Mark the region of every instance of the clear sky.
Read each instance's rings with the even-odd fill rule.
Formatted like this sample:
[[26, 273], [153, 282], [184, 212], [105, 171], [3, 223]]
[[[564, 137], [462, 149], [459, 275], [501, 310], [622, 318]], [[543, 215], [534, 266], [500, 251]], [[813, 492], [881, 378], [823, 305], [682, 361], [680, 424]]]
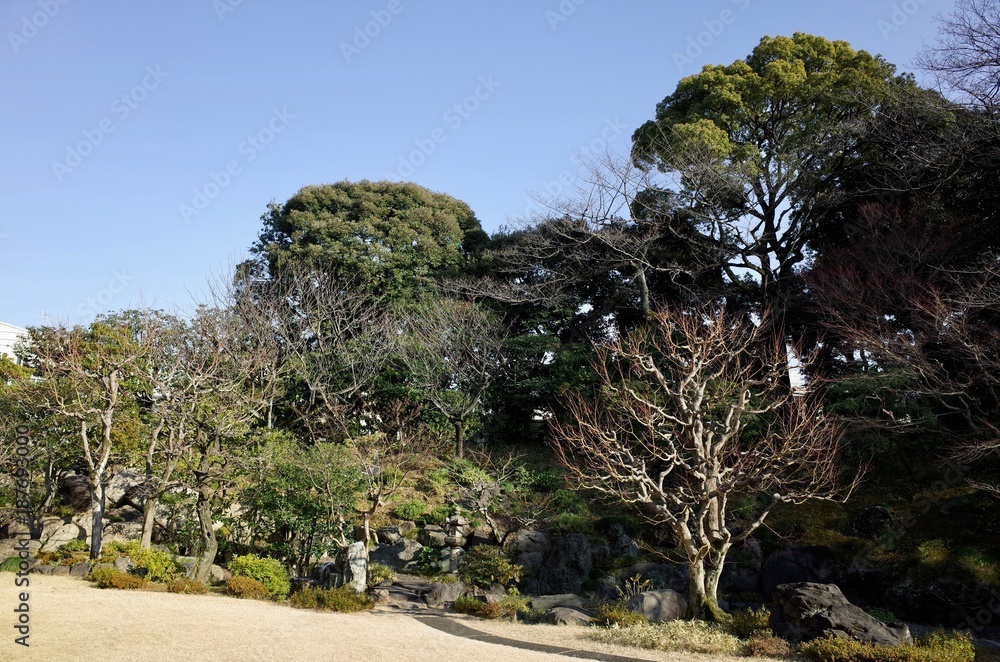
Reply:
[[139, 305], [184, 306], [212, 273], [241, 258], [257, 236], [268, 201], [285, 201], [302, 186], [351, 179], [405, 179], [467, 201], [490, 233], [531, 208], [530, 192], [552, 190], [579, 170], [572, 156], [604, 145], [627, 147], [633, 130], [653, 115], [655, 104], [673, 91], [679, 79], [708, 63], [728, 63], [746, 56], [762, 36], [807, 32], [850, 42], [911, 71], [914, 57], [935, 34], [934, 16], [952, 11], [953, 0], [491, 0], [358, 0], [352, 1], [276, 0], [5, 0], [0, 7], [0, 113], [3, 157], [0, 161], [0, 320], [22, 326], [56, 322], [87, 323], [99, 312]]

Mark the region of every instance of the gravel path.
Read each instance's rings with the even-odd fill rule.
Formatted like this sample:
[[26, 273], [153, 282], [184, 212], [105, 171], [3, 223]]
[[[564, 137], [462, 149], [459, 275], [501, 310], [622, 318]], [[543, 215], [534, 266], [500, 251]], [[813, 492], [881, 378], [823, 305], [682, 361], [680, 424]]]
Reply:
[[[0, 661], [91, 662], [314, 662], [369, 660], [399, 662], [466, 662], [470, 660], [548, 662], [572, 659], [636, 659], [678, 662], [717, 662], [734, 658], [659, 653], [606, 646], [584, 639], [584, 628], [533, 626], [497, 623], [428, 612], [421, 614], [394, 613], [387, 609], [359, 614], [327, 614], [293, 609], [286, 606], [219, 596], [177, 595], [157, 592], [101, 590], [79, 579], [30, 575], [30, 648], [14, 644], [13, 609], [19, 604], [13, 574], [0, 572], [0, 635]], [[541, 644], [541, 650], [505, 645]]]

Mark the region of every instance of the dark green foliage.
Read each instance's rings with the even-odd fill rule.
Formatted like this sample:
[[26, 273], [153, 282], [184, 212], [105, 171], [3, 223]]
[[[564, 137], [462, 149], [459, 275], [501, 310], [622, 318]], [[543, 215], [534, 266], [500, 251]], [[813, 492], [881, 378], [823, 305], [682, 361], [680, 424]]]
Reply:
[[549, 521], [548, 526], [551, 532], [557, 534], [582, 533], [589, 533], [593, 531], [593, 526], [589, 519], [581, 515], [569, 512], [563, 512], [558, 515]]
[[21, 560], [19, 557], [15, 556], [6, 558], [0, 565], [0, 572], [18, 572], [20, 569], [20, 564]]
[[761, 638], [773, 637], [773, 633], [769, 625], [770, 613], [766, 607], [758, 609], [741, 609], [732, 614], [732, 618], [726, 625], [727, 629], [734, 635], [742, 639]]
[[265, 585], [259, 581], [245, 576], [234, 576], [226, 583], [226, 592], [230, 595], [244, 599], [271, 600], [271, 594]]
[[100, 568], [92, 571], [88, 577], [89, 580], [94, 582], [101, 588], [112, 588], [130, 590], [142, 588], [148, 585], [149, 581], [145, 578], [130, 574], [114, 568]]
[[361, 593], [357, 593], [347, 587], [327, 589], [307, 588], [292, 595], [289, 601], [292, 606], [298, 608], [347, 613], [368, 610], [374, 606], [374, 600], [368, 595]]
[[184, 571], [176, 561], [173, 555], [168, 552], [151, 549], [142, 548], [138, 541], [131, 541], [122, 547], [122, 551], [130, 558], [134, 567], [146, 570], [145, 578], [150, 581], [159, 583], [170, 582]]
[[427, 504], [421, 501], [413, 499], [397, 504], [393, 510], [393, 514], [397, 519], [415, 521], [427, 511]]
[[462, 559], [462, 563], [459, 573], [460, 579], [469, 584], [482, 588], [488, 588], [494, 584], [505, 586], [520, 580], [522, 567], [511, 562], [498, 547], [486, 545], [479, 545], [471, 549]]
[[242, 556], [236, 556], [230, 562], [228, 567], [235, 577], [248, 577], [261, 583], [266, 589], [271, 597], [277, 600], [285, 599], [290, 590], [290, 582], [288, 574], [283, 565], [277, 560], [258, 556], [254, 554], [250, 554]]
[[84, 540], [74, 540], [60, 546], [57, 551], [60, 552], [65, 552], [71, 554], [77, 552], [84, 552], [89, 550], [89, 547]]

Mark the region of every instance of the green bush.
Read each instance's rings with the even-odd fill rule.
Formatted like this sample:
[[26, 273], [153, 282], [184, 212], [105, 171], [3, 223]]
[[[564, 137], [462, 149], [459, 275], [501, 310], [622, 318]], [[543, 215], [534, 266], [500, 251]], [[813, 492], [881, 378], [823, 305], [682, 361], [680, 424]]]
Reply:
[[644, 615], [638, 613], [619, 603], [609, 603], [600, 606], [595, 617], [595, 622], [599, 625], [607, 627], [625, 628], [644, 625], [648, 623]]
[[459, 571], [459, 578], [468, 584], [482, 588], [488, 588], [494, 584], [505, 586], [520, 579], [522, 567], [512, 563], [503, 554], [499, 547], [480, 545], [473, 548], [463, 557]]
[[19, 572], [21, 559], [17, 556], [13, 556], [5, 559], [0, 565], [0, 572]]
[[558, 515], [549, 521], [548, 526], [551, 532], [555, 534], [585, 533], [589, 533], [593, 531], [593, 527], [590, 521], [585, 517], [575, 513], [567, 512], [563, 512]]
[[766, 606], [756, 610], [752, 609], [742, 609], [735, 612], [727, 626], [730, 633], [742, 639], [761, 638], [773, 637], [773, 633], [769, 625], [770, 613]]
[[896, 617], [894, 613], [886, 609], [875, 607], [877, 608], [870, 608], [865, 610], [869, 615], [887, 624], [894, 624], [899, 622], [898, 618]]
[[396, 580], [397, 576], [396, 571], [387, 565], [376, 563], [371, 563], [368, 569], [368, 586], [372, 587], [379, 586], [387, 586], [393, 584]]
[[205, 594], [209, 591], [205, 584], [199, 581], [185, 578], [181, 578], [167, 583], [167, 592], [183, 594]]
[[427, 504], [415, 499], [402, 502], [394, 507], [393, 513], [397, 519], [415, 521], [427, 511]]
[[457, 598], [453, 604], [453, 610], [458, 613], [476, 615], [484, 602], [477, 597], [466, 595], [462, 595]]
[[145, 578], [136, 576], [114, 568], [105, 567], [93, 570], [88, 576], [89, 580], [94, 582], [101, 588], [112, 588], [129, 590], [143, 588], [150, 582]]
[[267, 600], [271, 599], [271, 594], [263, 583], [255, 579], [244, 576], [234, 576], [227, 581], [226, 588], [226, 592], [230, 595], [244, 599], [250, 599]]
[[446, 504], [442, 504], [435, 507], [429, 512], [422, 515], [416, 521], [422, 525], [443, 525], [452, 513], [452, 509]]
[[453, 608], [456, 612], [475, 616], [480, 618], [493, 620], [505, 617], [512, 618], [516, 616], [517, 612], [511, 604], [505, 605], [501, 602], [484, 602], [477, 598], [472, 596], [460, 596], [454, 603]]
[[248, 577], [256, 580], [265, 586], [270, 595], [277, 600], [285, 599], [290, 590], [290, 581], [288, 573], [282, 564], [275, 559], [250, 554], [242, 556], [235, 556], [229, 564], [229, 569], [235, 576]]
[[89, 551], [89, 545], [83, 540], [76, 539], [78, 540], [73, 540], [60, 546], [57, 551], [60, 552], [65, 552], [69, 554], [76, 552], [84, 552]]
[[131, 541], [123, 546], [122, 550], [130, 559], [134, 567], [146, 570], [145, 578], [152, 582], [163, 583], [171, 581], [183, 573], [183, 569], [169, 552], [146, 548], [142, 548], [139, 541]]
[[367, 610], [374, 606], [374, 600], [366, 594], [357, 593], [348, 587], [328, 589], [307, 588], [294, 594], [290, 599], [290, 604], [294, 607], [298, 608], [347, 613]]
[[858, 642], [853, 640], [831, 638], [817, 639], [800, 645], [798, 651], [809, 659], [825, 662], [974, 662], [976, 655], [975, 647], [968, 636], [961, 634], [932, 633], [916, 640], [914, 644], [905, 644], [897, 646], [878, 645]]

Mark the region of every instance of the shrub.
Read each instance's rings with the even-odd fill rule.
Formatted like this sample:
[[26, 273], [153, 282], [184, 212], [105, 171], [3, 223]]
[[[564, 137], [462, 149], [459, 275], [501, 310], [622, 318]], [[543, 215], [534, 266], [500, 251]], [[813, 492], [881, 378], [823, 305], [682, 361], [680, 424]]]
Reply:
[[730, 633], [742, 639], [773, 637], [773, 633], [769, 625], [770, 613], [766, 607], [758, 609], [742, 609], [735, 612], [727, 626]]
[[481, 600], [473, 596], [462, 595], [457, 598], [453, 604], [453, 610], [458, 613], [469, 614], [475, 615], [483, 603]]
[[257, 581], [264, 585], [271, 596], [277, 600], [285, 599], [290, 590], [290, 580], [287, 572], [283, 565], [275, 559], [250, 554], [242, 556], [235, 556], [229, 564], [229, 569], [235, 576], [248, 577]]
[[878, 645], [858, 642], [853, 640], [829, 638], [817, 639], [800, 645], [799, 652], [808, 658], [822, 662], [974, 662], [976, 654], [975, 648], [969, 636], [959, 634], [932, 633], [916, 640], [914, 644], [905, 644], [897, 646]]
[[396, 581], [397, 576], [396, 571], [387, 565], [376, 563], [371, 563], [368, 569], [368, 578], [367, 582], [369, 587], [390, 585]]
[[793, 654], [793, 650], [789, 643], [780, 637], [770, 636], [756, 636], [747, 640], [744, 646], [744, 654], [748, 656], [781, 658], [785, 658], [789, 657]]
[[499, 603], [504, 612], [504, 615], [513, 618], [519, 615], [524, 616], [530, 612], [530, 598], [526, 596], [522, 596], [517, 589], [512, 588], [509, 593], [500, 600]]
[[626, 606], [620, 603], [610, 603], [599, 606], [595, 618], [595, 622], [599, 625], [610, 627], [625, 628], [644, 625], [648, 623], [644, 615], [631, 610]]
[[442, 504], [435, 507], [428, 513], [421, 515], [417, 520], [419, 524], [424, 525], [430, 524], [437, 525], [443, 525], [452, 513], [452, 509], [446, 504]]
[[403, 502], [395, 506], [393, 513], [398, 519], [415, 521], [425, 513], [427, 509], [426, 504], [416, 499]]
[[203, 582], [185, 578], [179, 578], [167, 584], [167, 591], [172, 593], [189, 594], [206, 594], [209, 590]]
[[142, 547], [139, 541], [132, 541], [123, 546], [122, 551], [128, 556], [135, 567], [147, 570], [145, 578], [152, 582], [165, 583], [178, 577], [184, 571], [169, 552]]
[[92, 571], [87, 578], [93, 581], [101, 588], [112, 588], [128, 590], [143, 588], [149, 584], [148, 580], [114, 568], [100, 568]]
[[328, 589], [307, 588], [294, 594], [290, 599], [290, 604], [297, 608], [348, 613], [366, 610], [374, 606], [374, 601], [369, 595], [357, 593], [347, 587]]
[[20, 564], [21, 560], [18, 556], [14, 556], [5, 559], [0, 565], [0, 572], [18, 572], [20, 569]]
[[503, 617], [514, 618], [517, 613], [516, 608], [511, 604], [506, 605], [501, 602], [484, 602], [477, 598], [472, 596], [460, 596], [454, 603], [453, 608], [456, 612], [475, 616], [480, 618], [493, 620], [498, 619]]
[[57, 551], [71, 554], [75, 552], [84, 552], [89, 551], [89, 547], [85, 541], [77, 539], [78, 540], [73, 540], [60, 546]]
[[613, 644], [673, 652], [692, 652], [712, 654], [739, 654], [743, 647], [742, 642], [719, 625], [698, 621], [675, 620], [667, 622], [621, 628], [602, 628], [589, 635], [592, 639]]
[[488, 588], [495, 583], [505, 586], [520, 579], [522, 567], [509, 561], [498, 547], [479, 545], [471, 549], [463, 558], [459, 573], [460, 579], [469, 584], [482, 588]]
[[271, 594], [263, 583], [255, 579], [244, 576], [234, 576], [226, 583], [226, 592], [230, 595], [244, 599], [250, 599], [267, 600], [271, 598]]
[[569, 512], [563, 512], [549, 521], [549, 528], [552, 533], [558, 534], [581, 533], [589, 533], [593, 531], [592, 525], [588, 519], [581, 515]]
[[865, 610], [869, 615], [887, 624], [894, 624], [899, 622], [898, 618], [896, 617], [894, 613], [886, 609], [875, 607], [877, 608], [870, 608]]

